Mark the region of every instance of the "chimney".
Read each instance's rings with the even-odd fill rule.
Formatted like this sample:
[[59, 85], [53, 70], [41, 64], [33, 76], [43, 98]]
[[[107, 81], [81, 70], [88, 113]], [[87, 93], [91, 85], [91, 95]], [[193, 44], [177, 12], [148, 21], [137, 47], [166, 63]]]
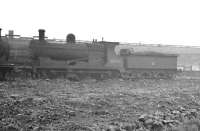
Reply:
[[39, 40], [41, 40], [41, 41], [45, 39], [45, 31], [46, 30], [42, 29], [37, 30], [39, 31]]

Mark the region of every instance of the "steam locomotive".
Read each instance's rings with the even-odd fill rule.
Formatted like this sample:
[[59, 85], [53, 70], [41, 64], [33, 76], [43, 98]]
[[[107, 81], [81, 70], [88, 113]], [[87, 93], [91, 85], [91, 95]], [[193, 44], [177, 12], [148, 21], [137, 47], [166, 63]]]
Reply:
[[119, 42], [97, 41], [96, 40], [90, 41], [77, 41], [74, 34], [68, 34], [65, 41], [46, 39], [45, 30], [39, 28], [39, 38], [29, 38], [21, 37], [15, 38], [12, 32], [4, 37], [0, 35], [0, 65], [1, 79], [13, 77], [26, 77], [37, 78], [56, 77], [61, 76], [68, 79], [80, 79], [88, 77], [93, 77], [97, 79], [104, 79], [116, 77], [121, 77], [125, 79], [150, 78], [172, 78], [174, 74], [177, 70], [177, 54], [165, 54], [154, 52], [138, 52], [130, 53], [128, 50], [122, 49], [119, 54], [116, 54], [115, 47], [119, 45]]

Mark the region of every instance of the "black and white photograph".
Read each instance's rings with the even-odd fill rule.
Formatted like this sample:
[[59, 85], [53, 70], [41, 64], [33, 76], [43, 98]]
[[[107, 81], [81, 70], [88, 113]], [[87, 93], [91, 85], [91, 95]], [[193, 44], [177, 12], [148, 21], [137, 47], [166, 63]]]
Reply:
[[200, 0], [0, 0], [0, 131], [200, 131]]

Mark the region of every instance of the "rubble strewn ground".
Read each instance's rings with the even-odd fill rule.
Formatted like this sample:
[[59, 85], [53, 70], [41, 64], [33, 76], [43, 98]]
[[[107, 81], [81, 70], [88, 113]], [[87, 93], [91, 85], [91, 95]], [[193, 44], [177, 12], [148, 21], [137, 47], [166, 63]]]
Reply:
[[[171, 131], [185, 123], [193, 121], [197, 123], [200, 118], [200, 80], [143, 80], [127, 81], [118, 79], [114, 80], [94, 81], [96, 80], [86, 80], [79, 82], [71, 82], [67, 80], [60, 79], [52, 80], [20, 80], [0, 83], [0, 130], [32, 131], [113, 131]], [[192, 125], [195, 131], [196, 127]]]

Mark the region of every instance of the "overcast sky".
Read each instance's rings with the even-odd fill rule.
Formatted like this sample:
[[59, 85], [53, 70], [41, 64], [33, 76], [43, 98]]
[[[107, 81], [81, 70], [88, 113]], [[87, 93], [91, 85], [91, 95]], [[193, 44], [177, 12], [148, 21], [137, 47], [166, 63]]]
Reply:
[[55, 38], [64, 39], [68, 33], [74, 33], [79, 40], [91, 40], [95, 38], [99, 40], [104, 36], [104, 40], [111, 41], [115, 41], [133, 43], [137, 43], [139, 42], [147, 44], [164, 44], [187, 45], [200, 46], [200, 0], [0, 0], [0, 17], [0, 26], [3, 30], [3, 34], [7, 33], [10, 29], [14, 30], [16, 34], [23, 36], [33, 36], [38, 35], [38, 29], [42, 28], [46, 30], [46, 35], [50, 38]]

